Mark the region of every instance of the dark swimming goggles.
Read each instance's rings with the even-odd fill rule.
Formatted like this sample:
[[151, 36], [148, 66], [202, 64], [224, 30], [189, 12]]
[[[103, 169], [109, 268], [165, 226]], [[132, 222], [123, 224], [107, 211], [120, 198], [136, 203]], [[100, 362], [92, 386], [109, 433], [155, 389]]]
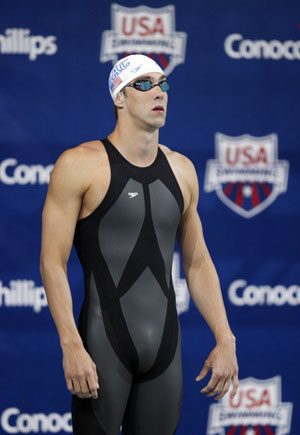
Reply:
[[162, 81], [158, 83], [154, 84], [151, 81], [147, 80], [138, 80], [131, 84], [131, 82], [124, 87], [133, 87], [138, 90], [143, 92], [146, 91], [147, 91], [155, 87], [155, 86], [159, 86], [160, 88], [163, 92], [167, 92], [168, 91], [170, 87], [167, 81]]

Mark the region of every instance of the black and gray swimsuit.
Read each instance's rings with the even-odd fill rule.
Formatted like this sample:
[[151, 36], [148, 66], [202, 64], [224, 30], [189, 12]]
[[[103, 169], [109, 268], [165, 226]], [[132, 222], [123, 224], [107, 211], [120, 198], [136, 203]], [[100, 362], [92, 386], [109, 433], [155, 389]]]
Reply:
[[79, 320], [79, 330], [85, 346], [97, 367], [100, 388], [98, 399], [83, 399], [73, 396], [72, 413], [74, 435], [118, 435], [122, 424], [124, 435], [170, 435], [175, 433], [181, 408], [182, 386], [180, 332], [171, 273], [174, 245], [183, 209], [183, 196], [173, 172], [163, 151], [159, 147], [155, 161], [148, 167], [137, 167], [126, 160], [107, 138], [103, 142], [110, 163], [111, 179], [107, 194], [99, 206], [88, 216], [78, 221], [75, 232], [74, 243], [84, 272], [85, 288], [85, 297]]

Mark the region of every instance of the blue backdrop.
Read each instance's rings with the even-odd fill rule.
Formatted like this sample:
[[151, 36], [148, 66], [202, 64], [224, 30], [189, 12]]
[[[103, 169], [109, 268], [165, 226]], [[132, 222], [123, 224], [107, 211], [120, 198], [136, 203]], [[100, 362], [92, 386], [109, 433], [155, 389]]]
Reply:
[[[150, 0], [144, 5], [131, 1], [119, 4], [99, 0], [29, 1], [2, 2], [0, 8], [0, 123], [1, 264], [0, 277], [0, 339], [1, 361], [0, 433], [71, 433], [70, 396], [65, 386], [58, 337], [49, 313], [39, 273], [39, 258], [42, 209], [52, 166], [61, 152], [82, 142], [107, 136], [114, 127], [113, 106], [108, 92], [107, 79], [113, 62], [126, 53], [145, 52], [167, 69], [170, 86], [167, 124], [160, 132], [160, 142], [188, 156], [196, 166], [200, 187], [199, 210], [207, 243], [219, 274], [230, 324], [236, 336], [241, 382], [240, 390], [234, 402], [226, 398], [218, 403], [200, 395], [201, 386], [194, 381], [214, 343], [213, 336], [188, 297], [176, 256], [173, 270], [183, 337], [184, 397], [178, 434], [246, 434], [300, 434], [299, 363], [299, 315], [300, 293], [299, 252], [299, 189], [300, 175], [299, 140], [300, 4], [296, 1], [231, 0], [227, 2], [211, 0], [166, 3]], [[82, 275], [76, 255], [72, 253], [69, 265], [69, 275], [77, 318], [83, 297]]]

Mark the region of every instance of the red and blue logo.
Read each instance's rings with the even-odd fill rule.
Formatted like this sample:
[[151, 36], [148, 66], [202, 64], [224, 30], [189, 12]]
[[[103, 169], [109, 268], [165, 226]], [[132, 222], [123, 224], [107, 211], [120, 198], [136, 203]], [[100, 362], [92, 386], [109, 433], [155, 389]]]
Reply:
[[119, 59], [132, 54], [143, 54], [147, 55], [159, 64], [164, 71], [166, 75], [169, 75], [177, 65], [184, 63], [186, 46], [187, 34], [184, 32], [177, 32], [175, 29], [175, 9], [174, 4], [159, 8], [153, 8], [143, 5], [131, 8], [122, 6], [117, 4], [112, 4], [111, 9], [111, 15], [112, 29], [103, 32], [102, 37], [100, 55], [100, 62], [112, 61], [113, 66]]
[[275, 376], [274, 378], [264, 379], [247, 378], [240, 381], [237, 395], [232, 399], [228, 393], [216, 404], [210, 405], [208, 418], [207, 435], [286, 435], [290, 433], [291, 427], [293, 404], [288, 402], [281, 402], [281, 376]]
[[233, 400], [228, 393], [216, 404], [210, 405], [208, 420], [207, 435], [286, 435], [290, 433], [293, 404], [288, 402], [281, 402], [281, 376], [276, 376], [272, 378], [262, 380], [249, 377], [239, 382], [239, 388], [237, 393]]
[[216, 151], [216, 159], [207, 161], [206, 169], [204, 190], [207, 192], [216, 191], [217, 195], [222, 202], [241, 216], [245, 218], [250, 218], [261, 212], [274, 202], [279, 194], [286, 192], [287, 188], [289, 164], [287, 160], [278, 160], [278, 140], [276, 134], [272, 134], [262, 137], [256, 137], [245, 134], [241, 136], [235, 137], [227, 136], [217, 132], [215, 141]]

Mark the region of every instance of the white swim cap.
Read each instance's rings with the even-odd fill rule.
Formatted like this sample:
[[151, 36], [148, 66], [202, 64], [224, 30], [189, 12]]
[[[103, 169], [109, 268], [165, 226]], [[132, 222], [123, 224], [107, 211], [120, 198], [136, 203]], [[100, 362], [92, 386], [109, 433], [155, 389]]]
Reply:
[[130, 55], [126, 57], [121, 59], [115, 64], [110, 73], [109, 78], [109, 90], [113, 101], [118, 92], [119, 92], [133, 79], [147, 73], [158, 72], [164, 75], [164, 72], [158, 64], [148, 56], [138, 54], [136, 55]]

